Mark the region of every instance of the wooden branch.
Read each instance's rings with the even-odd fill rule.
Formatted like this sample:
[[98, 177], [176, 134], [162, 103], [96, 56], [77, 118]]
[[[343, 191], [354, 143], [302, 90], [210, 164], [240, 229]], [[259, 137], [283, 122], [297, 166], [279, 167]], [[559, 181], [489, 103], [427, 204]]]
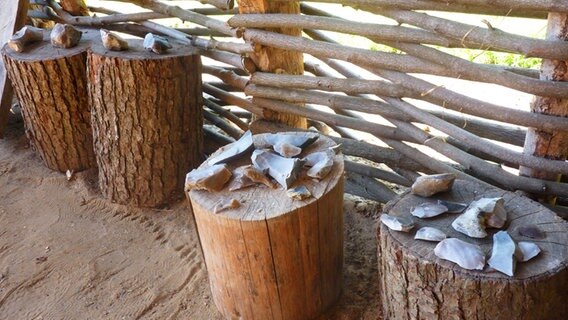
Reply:
[[509, 33], [503, 31], [498, 29], [488, 29], [432, 16], [427, 14], [404, 10], [378, 8], [374, 7], [365, 7], [365, 10], [391, 18], [401, 24], [404, 23], [459, 40], [463, 43], [464, 46], [469, 47], [469, 43], [477, 44], [477, 46], [489, 50], [493, 50], [497, 49], [505, 51], [520, 53], [528, 57], [537, 57], [551, 59], [568, 60], [568, 43], [563, 41], [546, 40], [536, 39]]
[[[417, 128], [409, 123], [396, 120], [391, 120], [391, 122], [405, 132], [412, 135], [414, 139], [421, 141], [421, 144], [428, 146], [464, 166], [475, 175], [491, 181], [498, 184], [507, 189], [518, 189], [541, 194], [546, 193], [563, 194], [568, 192], [568, 184], [560, 183], [551, 183], [546, 181], [515, 176], [503, 170], [497, 165], [492, 165], [483, 160], [473, 156], [451, 145], [440, 139], [432, 139], [430, 135]], [[399, 151], [411, 157], [416, 161], [437, 172], [452, 172], [453, 168], [432, 159], [428, 163], [428, 157], [398, 141], [382, 139], [383, 141]], [[354, 72], [346, 68], [338, 68], [337, 71], [345, 76], [353, 76]], [[453, 171], [460, 176], [462, 175], [459, 170]], [[467, 174], [463, 178], [470, 179]]]
[[236, 96], [228, 92], [219, 89], [214, 87], [207, 83], [203, 83], [203, 91], [208, 94], [225, 102], [230, 105], [234, 105], [242, 108], [254, 114], [259, 115], [263, 115], [264, 110], [250, 101]]
[[[531, 10], [547, 11], [552, 12], [568, 12], [568, 2], [563, 1], [551, 0], [501, 0], [497, 1], [489, 0], [451, 0], [453, 3], [469, 5], [491, 6], [503, 8], [507, 9], [511, 8]], [[444, 2], [448, 2], [449, 0], [433, 0], [431, 1]]]
[[375, 178], [394, 183], [400, 185], [408, 187], [412, 186], [412, 182], [401, 176], [395, 173], [384, 170], [374, 167], [351, 161], [345, 159], [345, 170], [348, 171], [353, 172], [358, 174]]
[[449, 47], [456, 42], [444, 37], [420, 29], [378, 24], [363, 23], [334, 18], [330, 18], [304, 15], [302, 16], [291, 16], [287, 14], [247, 14], [245, 15], [236, 15], [228, 20], [228, 24], [233, 27], [260, 28], [273, 28], [277, 27], [288, 28], [316, 29], [332, 31], [364, 36], [371, 36], [386, 40], [432, 44]]
[[[381, 147], [367, 142], [332, 136], [328, 136], [341, 146], [341, 151], [346, 155], [367, 159], [377, 163], [382, 163], [392, 168], [395, 168], [412, 171], [419, 171], [427, 173], [433, 172], [421, 165], [391, 148]], [[260, 119], [253, 122], [250, 127], [253, 133], [266, 132], [274, 132], [295, 131], [299, 129], [286, 126], [282, 124]]]
[[387, 102], [411, 116], [418, 121], [431, 126], [455, 138], [460, 140], [472, 148], [496, 157], [506, 162], [544, 170], [544, 171], [568, 174], [568, 162], [564, 161], [545, 159], [526, 154], [509, 149], [482, 139], [477, 136], [417, 108], [411, 104], [395, 98], [385, 97]]
[[[316, 120], [323, 121], [323, 122], [350, 128], [382, 137], [395, 140], [400, 140], [413, 141], [412, 138], [393, 127], [389, 127], [364, 120], [329, 113], [317, 110], [307, 106], [303, 108], [293, 107], [295, 105], [279, 101], [262, 98], [254, 98], [252, 102], [260, 106], [275, 111], [289, 113]], [[250, 85], [246, 87], [250, 87], [255, 85]]]
[[204, 65], [203, 68], [203, 72], [209, 74], [213, 75], [236, 88], [243, 90], [248, 83], [248, 79], [244, 77], [239, 76], [233, 72], [222, 68], [212, 66]]
[[205, 28], [177, 28], [175, 29], [179, 31], [193, 36], [197, 36], [218, 37], [226, 37], [228, 36], [219, 32], [215, 31]]
[[[378, 95], [396, 97], [408, 97], [424, 99], [414, 91], [404, 90], [402, 86], [378, 80], [367, 80], [351, 78], [347, 79], [341, 79], [334, 77], [334, 75], [322, 68], [318, 68], [308, 61], [305, 69], [321, 77], [303, 77], [284, 75], [269, 75], [257, 72], [251, 78], [251, 83], [284, 88], [315, 89], [329, 91], [339, 91], [349, 94], [368, 93]], [[422, 109], [446, 121], [485, 138], [510, 144], [520, 146], [524, 144], [526, 129], [514, 126], [489, 122], [481, 118], [468, 116], [464, 114], [457, 115], [440, 110], [430, 109]], [[393, 89], [385, 90], [382, 88], [383, 82]], [[430, 99], [428, 101], [433, 103], [440, 102]], [[329, 64], [334, 62], [327, 61]], [[440, 105], [444, 105], [443, 101]]]
[[[399, 54], [391, 54], [337, 45], [308, 39], [277, 34], [270, 32], [253, 29], [248, 29], [243, 33], [246, 40], [265, 45], [303, 52], [314, 55], [340, 59], [361, 64], [371, 64], [378, 67], [398, 70], [403, 63], [407, 63], [409, 58]], [[493, 67], [478, 65], [435, 50], [419, 45], [397, 43], [392, 46], [410, 50], [416, 47], [421, 50], [412, 50], [412, 55], [417, 53], [429, 60], [434, 60], [455, 68], [461, 73], [481, 81], [504, 85], [527, 92], [548, 96], [568, 96], [568, 83], [562, 83], [537, 80], [522, 76]], [[423, 60], [415, 60], [413, 64], [419, 64]]]
[[[493, 5], [481, 6], [466, 4], [456, 4], [455, 2], [430, 0], [429, 1], [417, 0], [361, 0], [315, 0], [309, 2], [317, 2], [338, 3], [344, 5], [349, 5], [357, 9], [362, 5], [370, 5], [387, 8], [396, 8], [410, 10], [431, 11], [456, 12], [474, 14], [488, 15], [542, 19], [546, 19], [547, 13], [545, 10], [541, 11], [535, 10], [511, 8], [500, 8]], [[305, 4], [306, 3], [302, 3], [302, 10]]]
[[411, 97], [416, 98], [420, 96], [413, 91], [386, 81], [380, 80], [350, 79], [343, 79], [331, 77], [313, 77], [256, 72], [251, 76], [250, 83], [275, 87], [306, 89], [311, 89], [327, 91], [335, 91], [350, 94], [366, 93], [396, 97]]
[[[205, 141], [210, 139], [212, 140], [221, 146], [234, 142], [235, 140], [228, 136], [222, 135], [215, 131], [210, 128], [204, 126], [203, 129]], [[208, 148], [209, 143], [205, 144], [206, 153], [211, 153], [215, 152], [218, 148], [219, 147], [212, 148]]]
[[[170, 37], [184, 44], [192, 45], [207, 49], [216, 49], [243, 54], [249, 53], [254, 51], [251, 45], [246, 44], [222, 41], [217, 41], [213, 39], [208, 40], [201, 38], [189, 35], [175, 29], [149, 21], [139, 21], [139, 24], [151, 31], [159, 33]], [[49, 0], [50, 5], [54, 10], [59, 18], [63, 19], [65, 23], [76, 24], [75, 19], [78, 18], [68, 14], [53, 0]], [[93, 19], [93, 17], [79, 17], [82, 21], [82, 23], [88, 23], [89, 19]], [[105, 8], [105, 13], [116, 15], [120, 13]], [[129, 26], [121, 26], [125, 31], [132, 30]], [[113, 29], [112, 25], [107, 28]], [[127, 0], [119, 0], [123, 2]]]
[[386, 203], [394, 199], [397, 195], [395, 193], [382, 183], [373, 178], [348, 171], [345, 175], [345, 188], [344, 192], [376, 201], [382, 203]]
[[73, 16], [69, 19], [67, 19], [67, 23], [79, 26], [100, 26], [124, 22], [136, 22], [149, 20], [153, 19], [157, 19], [170, 18], [169, 16], [158, 13], [152, 12], [139, 12], [141, 13], [123, 14], [118, 13], [105, 16]]
[[141, 7], [160, 13], [179, 18], [184, 21], [188, 21], [231, 36], [239, 39], [241, 36], [237, 29], [234, 29], [228, 26], [225, 22], [208, 17], [190, 10], [183, 9], [178, 6], [171, 6], [156, 0], [118, 0], [116, 1], [133, 3]]
[[255, 73], [256, 69], [255, 65], [250, 58], [246, 57], [242, 57], [236, 54], [222, 51], [214, 50], [202, 50], [201, 53], [202, 55], [207, 57], [224, 63], [245, 71], [249, 73]]
[[[421, 73], [456, 78], [466, 80], [477, 81], [476, 77], [471, 77], [459, 73], [445, 66], [433, 63], [423, 59], [414, 56], [397, 54], [402, 65], [390, 67], [389, 69], [409, 73]], [[538, 70], [523, 68], [503, 66], [480, 64], [500, 71], [502, 70], [511, 72], [528, 77], [537, 79], [539, 78], [539, 74]], [[311, 29], [303, 29], [304, 32], [313, 39], [330, 43], [339, 44], [337, 41], [319, 31]]]
[[[437, 104], [443, 107], [481, 117], [519, 125], [527, 127], [532, 127], [550, 130], [566, 130], [568, 127], [568, 120], [564, 118], [526, 112], [499, 106], [456, 93], [450, 90], [435, 85], [403, 73], [389, 70], [388, 66], [385, 68], [377, 67], [378, 64], [372, 64], [362, 59], [355, 59], [350, 56], [346, 56], [343, 60], [358, 62], [361, 67], [365, 68], [382, 77], [407, 88], [412, 89], [421, 94], [426, 92], [430, 93], [422, 97], [423, 100]], [[339, 68], [346, 70], [348, 68], [331, 59], [325, 59], [332, 55], [324, 52], [315, 52], [312, 54], [328, 64], [333, 64], [334, 69]]]
[[[208, 99], [204, 99], [204, 103], [206, 107], [207, 107], [216, 113], [225, 118], [237, 126], [241, 129], [245, 131], [249, 129], [249, 126], [238, 117], [231, 112], [218, 105], [212, 101]], [[239, 135], [239, 138], [242, 133], [242, 131]]]
[[[418, 26], [430, 31], [406, 27], [357, 22], [333, 17], [303, 16], [293, 16], [280, 14], [235, 15], [227, 23], [233, 27], [260, 28], [281, 27], [325, 30], [369, 37], [377, 42], [386, 41], [394, 41], [421, 44], [430, 44], [453, 48], [465, 48], [512, 52], [518, 53], [533, 57], [564, 59], [568, 56], [568, 44], [560, 41], [549, 41], [530, 38], [507, 33], [497, 30], [490, 31], [475, 29], [476, 27], [438, 18], [426, 16], [428, 18], [418, 19], [398, 19], [397, 15], [391, 12], [407, 12], [399, 10], [373, 9], [377, 13], [393, 18], [398, 21]], [[421, 20], [431, 21], [428, 19], [437, 19], [444, 22], [431, 22], [435, 27], [426, 28], [424, 23], [416, 23], [415, 20]], [[410, 12], [411, 14], [424, 15], [416, 13]], [[459, 38], [460, 32], [464, 32]], [[447, 28], [438, 27], [441, 25]]]
[[229, 10], [234, 8], [234, 0], [200, 0], [198, 1], [204, 4], [208, 4], [213, 6], [219, 9], [224, 10]]
[[203, 110], [203, 114], [204, 118], [216, 126], [235, 139], [239, 139], [242, 135], [243, 131], [238, 128], [233, 126], [227, 121], [224, 118], [217, 116], [213, 113], [209, 111], [205, 110]]

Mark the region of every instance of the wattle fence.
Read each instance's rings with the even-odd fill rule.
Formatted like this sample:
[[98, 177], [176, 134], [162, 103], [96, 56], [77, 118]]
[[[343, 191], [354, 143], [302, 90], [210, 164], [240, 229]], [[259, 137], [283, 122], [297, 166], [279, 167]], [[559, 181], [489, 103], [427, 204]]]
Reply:
[[[557, 211], [563, 212], [568, 198], [568, 184], [561, 179], [568, 174], [568, 148], [568, 87], [566, 65], [568, 56], [568, 2], [548, 0], [317, 0], [312, 2], [340, 4], [397, 21], [399, 25], [370, 23], [344, 19], [311, 4], [288, 0], [272, 1], [243, 0], [233, 9], [234, 1], [202, 0], [215, 8], [183, 9], [166, 1], [144, 0], [124, 1], [151, 11], [124, 15], [105, 8], [89, 8], [97, 17], [73, 17], [53, 1], [47, 1], [53, 11], [31, 12], [33, 16], [53, 19], [84, 26], [97, 26], [141, 36], [148, 32], [163, 34], [183, 43], [199, 47], [203, 56], [221, 62], [223, 66], [205, 65], [202, 71], [219, 79], [203, 83], [206, 120], [234, 138], [249, 128], [250, 117], [277, 118], [286, 124], [280, 125], [261, 121], [256, 124], [256, 130], [286, 130], [286, 125], [305, 127], [307, 123], [326, 133], [333, 133], [347, 155], [363, 158], [389, 167], [381, 169], [356, 161], [347, 161], [347, 190], [353, 193], [384, 202], [392, 198], [395, 194], [383, 185], [384, 181], [408, 187], [420, 173], [453, 172], [463, 179], [483, 181], [508, 190], [516, 190], [543, 197], [549, 202], [557, 201]], [[532, 113], [450, 90], [436, 81], [443, 78], [421, 76], [417, 73], [498, 85], [533, 95]], [[481, 18], [478, 26], [436, 16], [436, 11], [501, 16], [505, 19], [517, 17], [548, 20], [547, 39], [540, 39], [504, 32]], [[444, 48], [465, 48], [508, 53], [543, 59], [541, 70], [477, 63], [451, 54]], [[392, 50], [380, 51], [345, 45], [334, 36], [338, 33], [359, 36]], [[147, 20], [176, 17], [200, 26], [196, 28], [170, 28]], [[362, 141], [358, 131], [374, 136], [381, 144]], [[231, 141], [209, 130], [207, 135], [221, 141]], [[247, 111], [232, 112], [228, 106], [237, 106]]]

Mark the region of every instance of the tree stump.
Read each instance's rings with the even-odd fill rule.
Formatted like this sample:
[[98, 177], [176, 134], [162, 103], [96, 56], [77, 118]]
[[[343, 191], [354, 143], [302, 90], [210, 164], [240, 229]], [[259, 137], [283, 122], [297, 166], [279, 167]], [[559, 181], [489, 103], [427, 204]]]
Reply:
[[99, 170], [99, 179], [101, 190], [106, 197], [114, 202], [144, 207], [155, 207], [163, 205], [174, 197], [182, 195], [185, 173], [201, 163], [203, 145], [202, 116], [201, 65], [200, 57], [193, 48], [172, 43], [173, 47], [166, 54], [158, 55], [143, 49], [141, 40], [130, 39], [128, 51], [107, 51], [101, 44], [93, 45], [88, 55], [89, 75], [89, 96], [91, 104], [95, 152]]
[[48, 32], [44, 36], [44, 41], [29, 44], [23, 53], [19, 53], [14, 51], [6, 45], [2, 49], [4, 60], [17, 97], [21, 105], [27, 137], [46, 165], [51, 169], [63, 172], [67, 170], [81, 170], [91, 168], [96, 166], [93, 149], [91, 123], [88, 100], [88, 91], [86, 69], [87, 50], [93, 41], [94, 37], [97, 31], [84, 31], [80, 45], [70, 49], [62, 49], [53, 47], [50, 43]]
[[[503, 197], [508, 215], [506, 230], [515, 241], [530, 241], [535, 243], [543, 250], [538, 256], [527, 262], [519, 262], [514, 276], [510, 277], [498, 272], [491, 272], [487, 266], [484, 271], [472, 271], [463, 269], [451, 262], [439, 259], [433, 254], [436, 243], [412, 239], [416, 230], [425, 226], [432, 226], [441, 229], [450, 237], [480, 245], [487, 255], [491, 254], [492, 236], [499, 230], [487, 228], [488, 236], [482, 239], [470, 238], [454, 230], [450, 225], [458, 215], [446, 213], [434, 218], [422, 219], [412, 217], [416, 227], [408, 233], [392, 231], [381, 224], [378, 234], [379, 273], [384, 319], [568, 319], [568, 306], [566, 299], [568, 292], [568, 224], [552, 212], [534, 201], [514, 193], [458, 179], [450, 192], [430, 198], [422, 198], [409, 193], [390, 202], [385, 209], [390, 215], [411, 217], [410, 208], [425, 202], [434, 202], [438, 199], [467, 203], [482, 197]], [[537, 225], [547, 235], [542, 241], [521, 236], [518, 231], [519, 226]]]
[[[228, 188], [216, 193], [192, 190], [188, 193], [206, 262], [213, 299], [220, 312], [228, 319], [313, 319], [320, 315], [338, 299], [342, 286], [343, 244], [343, 155], [336, 155], [331, 173], [319, 182], [303, 176], [292, 186], [305, 185], [314, 196], [303, 201], [291, 200], [282, 188], [252, 187], [230, 192]], [[214, 213], [214, 208], [222, 199], [235, 198], [242, 204], [236, 209]], [[335, 142], [321, 136], [316, 142], [305, 150], [301, 156], [333, 146]], [[250, 154], [236, 163], [230, 165], [231, 169], [250, 162]]]

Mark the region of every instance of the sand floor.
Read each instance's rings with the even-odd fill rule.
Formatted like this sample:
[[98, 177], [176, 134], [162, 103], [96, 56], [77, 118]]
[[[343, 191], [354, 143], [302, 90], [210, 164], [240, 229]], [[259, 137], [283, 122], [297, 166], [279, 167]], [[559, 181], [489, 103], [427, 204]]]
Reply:
[[[20, 121], [12, 119], [6, 138], [0, 141], [0, 319], [221, 319], [211, 299], [206, 270], [201, 255], [194, 225], [190, 221], [190, 210], [183, 199], [162, 210], [135, 209], [111, 203], [103, 198], [98, 190], [96, 171], [78, 172], [70, 182], [64, 174], [48, 170], [28, 144]], [[376, 217], [380, 208], [377, 204], [345, 195], [345, 240], [344, 290], [341, 300], [321, 319], [380, 319], [375, 241]]]

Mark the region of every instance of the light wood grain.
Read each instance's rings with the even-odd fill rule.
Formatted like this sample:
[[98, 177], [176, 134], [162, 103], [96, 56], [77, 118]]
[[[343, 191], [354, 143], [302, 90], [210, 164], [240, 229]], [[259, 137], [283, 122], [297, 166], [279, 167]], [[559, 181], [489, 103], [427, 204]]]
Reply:
[[[216, 193], [194, 190], [189, 192], [193, 213], [201, 240], [214, 300], [220, 312], [227, 318], [260, 319], [312, 319], [318, 317], [338, 299], [342, 285], [343, 247], [343, 155], [337, 155], [334, 160], [334, 166], [331, 173], [321, 181], [306, 179], [305, 174], [292, 186], [305, 185], [315, 196], [303, 201], [296, 201], [287, 197], [284, 189], [271, 189], [263, 186], [233, 191], [223, 190]], [[214, 214], [213, 209], [218, 202], [228, 197], [239, 199], [241, 208]], [[329, 138], [320, 137], [314, 144], [307, 148], [301, 156], [336, 145]], [[229, 166], [233, 168], [250, 162], [250, 153]]]

